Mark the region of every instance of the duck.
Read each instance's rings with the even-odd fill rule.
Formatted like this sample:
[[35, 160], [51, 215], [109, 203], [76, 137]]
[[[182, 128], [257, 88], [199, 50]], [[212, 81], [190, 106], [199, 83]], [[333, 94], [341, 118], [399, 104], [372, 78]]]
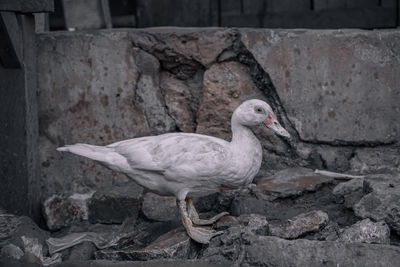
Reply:
[[259, 141], [251, 129], [252, 126], [263, 125], [282, 137], [289, 138], [290, 134], [279, 122], [270, 105], [264, 101], [257, 99], [243, 101], [234, 111], [231, 118], [231, 125], [232, 137], [230, 141], [211, 136], [193, 133], [166, 133], [161, 135], [140, 137], [121, 141], [104, 146], [99, 146], [80, 143], [56, 148], [62, 152], [68, 152], [94, 160], [115, 171], [126, 175], [138, 184], [157, 194], [164, 196], [175, 196], [182, 222], [190, 238], [201, 244], [208, 244], [212, 238], [223, 233], [222, 231], [217, 231], [205, 226], [213, 224], [229, 212], [223, 212], [208, 219], [201, 219], [192, 201], [193, 197], [202, 197], [218, 192], [227, 188], [239, 188], [249, 185], [261, 167], [262, 159], [262, 147]]

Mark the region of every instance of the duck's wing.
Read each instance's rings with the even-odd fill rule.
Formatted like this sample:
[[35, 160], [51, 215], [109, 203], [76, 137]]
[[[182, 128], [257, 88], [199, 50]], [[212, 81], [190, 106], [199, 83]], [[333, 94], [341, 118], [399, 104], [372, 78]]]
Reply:
[[173, 133], [175, 134], [166, 134], [158, 136], [147, 137], [132, 139], [109, 145], [116, 152], [125, 157], [132, 168], [139, 170], [158, 172], [172, 179], [183, 177], [207, 177], [220, 175], [231, 156], [228, 144], [226, 141], [217, 138], [195, 134]]

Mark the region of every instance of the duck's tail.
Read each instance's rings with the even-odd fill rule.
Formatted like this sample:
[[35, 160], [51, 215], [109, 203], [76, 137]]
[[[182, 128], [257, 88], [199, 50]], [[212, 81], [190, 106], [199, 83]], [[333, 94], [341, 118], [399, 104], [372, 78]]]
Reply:
[[79, 144], [69, 145], [65, 145], [67, 146], [57, 148], [58, 151], [67, 152], [82, 156], [98, 161], [104, 162], [109, 154], [115, 152], [110, 149], [106, 147], [77, 143]]

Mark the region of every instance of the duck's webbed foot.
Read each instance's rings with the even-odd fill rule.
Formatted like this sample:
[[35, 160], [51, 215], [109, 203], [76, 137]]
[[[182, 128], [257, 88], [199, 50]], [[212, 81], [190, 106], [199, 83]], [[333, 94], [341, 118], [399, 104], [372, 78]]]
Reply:
[[177, 200], [177, 202], [180, 212], [182, 219], [183, 224], [188, 234], [191, 238], [197, 242], [204, 244], [208, 244], [212, 238], [223, 233], [222, 230], [218, 232], [207, 228], [201, 227], [197, 227], [193, 226], [193, 224], [190, 218], [187, 210], [186, 201], [184, 200]]
[[187, 209], [189, 217], [194, 225], [210, 225], [216, 222], [221, 218], [224, 216], [230, 214], [227, 212], [223, 212], [216, 215], [211, 218], [207, 219], [201, 219], [200, 220], [199, 215], [194, 206], [193, 203], [192, 199], [188, 198], [186, 200], [187, 205]]

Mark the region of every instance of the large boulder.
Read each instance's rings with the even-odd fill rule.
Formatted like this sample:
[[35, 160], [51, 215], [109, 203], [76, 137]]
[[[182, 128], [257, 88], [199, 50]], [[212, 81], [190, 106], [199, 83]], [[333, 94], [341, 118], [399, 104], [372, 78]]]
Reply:
[[269, 74], [281, 101], [289, 117], [299, 134], [302, 140], [315, 142], [320, 141], [340, 144], [349, 143], [363, 143], [368, 144], [393, 143], [400, 138], [400, 117], [395, 114], [400, 100], [399, 88], [400, 78], [397, 74], [400, 70], [400, 59], [393, 55], [397, 53], [400, 42], [400, 33], [391, 31], [367, 31], [343, 30], [321, 31], [244, 29], [240, 31], [243, 44], [251, 53], [265, 72]]

